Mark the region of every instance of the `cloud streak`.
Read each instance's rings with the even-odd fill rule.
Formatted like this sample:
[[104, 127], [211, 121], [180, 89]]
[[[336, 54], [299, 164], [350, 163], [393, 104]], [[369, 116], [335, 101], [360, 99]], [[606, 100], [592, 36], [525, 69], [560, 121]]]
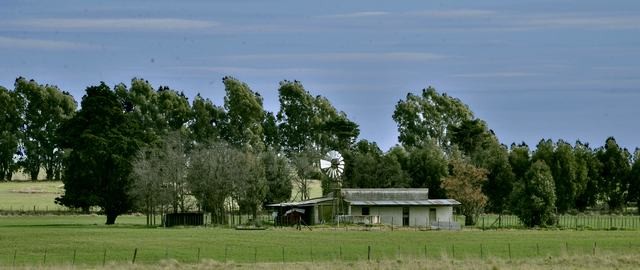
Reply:
[[11, 49], [26, 49], [49, 50], [89, 50], [96, 49], [96, 46], [84, 43], [69, 42], [63, 41], [46, 40], [38, 39], [25, 39], [8, 37], [4, 37], [0, 36], [0, 48]]
[[21, 28], [49, 30], [72, 31], [170, 31], [193, 30], [197, 30], [213, 28], [219, 25], [217, 22], [198, 20], [192, 20], [172, 18], [126, 18], [104, 19], [68, 19], [53, 18], [49, 19], [40, 19], [18, 20], [10, 22], [9, 24]]
[[487, 72], [485, 73], [476, 73], [456, 74], [452, 75], [452, 77], [461, 78], [504, 78], [523, 77], [536, 76], [541, 75], [537, 73], [521, 72]]
[[317, 61], [349, 61], [362, 62], [395, 61], [399, 62], [422, 61], [430, 61], [443, 59], [447, 56], [433, 53], [409, 52], [398, 52], [376, 53], [354, 52], [347, 52], [345, 53], [311, 53], [289, 54], [264, 54], [244, 55], [230, 56], [230, 58], [241, 60], [294, 60]]

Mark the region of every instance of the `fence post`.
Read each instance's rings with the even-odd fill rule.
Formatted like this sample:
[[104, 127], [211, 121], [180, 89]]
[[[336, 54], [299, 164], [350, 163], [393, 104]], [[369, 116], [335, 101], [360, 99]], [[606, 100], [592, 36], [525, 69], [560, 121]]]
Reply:
[[595, 241], [593, 247], [593, 253], [592, 251], [594, 257], [596, 254], [596, 250], [597, 244]]
[[452, 246], [452, 259], [456, 258], [455, 257], [455, 248], [453, 242], [451, 248]]
[[254, 247], [254, 263], [257, 263], [257, 247]]
[[511, 247], [510, 243], [508, 243], [508, 252], [510, 262], [512, 260]]
[[103, 257], [102, 266], [105, 266], [106, 259], [107, 249], [105, 248], [103, 253]]
[[483, 255], [483, 246], [481, 242], [480, 247], [480, 257], [482, 260], [484, 256]]
[[197, 250], [197, 262], [200, 262], [200, 253], [201, 249], [199, 247]]
[[394, 226], [394, 218], [392, 215], [391, 220], [391, 229], [393, 232]]
[[17, 249], [15, 250], [14, 251], [13, 261], [12, 264], [14, 268], [15, 266], [17, 253]]
[[76, 255], [77, 250], [75, 249], [74, 248], [72, 263], [72, 265], [75, 265]]
[[342, 246], [340, 246], [339, 249], [339, 257], [341, 261], [342, 259], [342, 255], [343, 257], [342, 250]]
[[133, 256], [132, 260], [132, 264], [135, 264], [136, 259], [137, 255], [137, 247], [136, 249], [135, 247]]
[[224, 257], [224, 261], [226, 264], [227, 260], [228, 246], [226, 245], [225, 246]]
[[45, 247], [44, 251], [43, 264], [44, 265], [46, 265], [47, 254], [47, 250]]
[[284, 265], [285, 261], [285, 249], [283, 245], [282, 250], [282, 262]]
[[371, 253], [371, 247], [369, 244], [368, 249], [368, 253], [367, 257], [368, 261], [370, 261]]
[[539, 244], [537, 243], [536, 244], [536, 248], [537, 254], [539, 257], [540, 253]]

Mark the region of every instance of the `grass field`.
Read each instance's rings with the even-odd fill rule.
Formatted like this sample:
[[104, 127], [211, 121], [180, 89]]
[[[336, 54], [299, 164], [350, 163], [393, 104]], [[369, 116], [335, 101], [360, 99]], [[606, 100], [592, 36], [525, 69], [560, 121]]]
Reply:
[[248, 263], [261, 262], [282, 263], [284, 257], [284, 262], [318, 262], [351, 261], [414, 259], [439, 260], [443, 259], [467, 260], [492, 258], [506, 260], [521, 260], [572, 255], [581, 256], [596, 254], [637, 254], [640, 250], [640, 234], [634, 231], [517, 230], [485, 231], [472, 230], [455, 232], [402, 230], [390, 231], [357, 231], [329, 228], [316, 228], [312, 231], [274, 228], [262, 231], [243, 231], [219, 228], [147, 228], [143, 226], [144, 217], [126, 216], [118, 218], [120, 225], [106, 227], [102, 216], [37, 216], [31, 217], [12, 216], [0, 218], [0, 266], [23, 265], [68, 265], [72, 263], [79, 265], [102, 265], [104, 259], [105, 264], [131, 262], [137, 248], [136, 263], [155, 264], [164, 259], [174, 259], [181, 263], [196, 263], [204, 259], [226, 262]]
[[62, 207], [54, 203], [54, 199], [63, 193], [62, 182], [56, 181], [39, 181], [35, 182], [29, 181], [14, 181], [12, 182], [0, 182], [0, 210], [23, 211], [33, 211], [34, 207], [38, 211], [45, 211], [63, 209]]

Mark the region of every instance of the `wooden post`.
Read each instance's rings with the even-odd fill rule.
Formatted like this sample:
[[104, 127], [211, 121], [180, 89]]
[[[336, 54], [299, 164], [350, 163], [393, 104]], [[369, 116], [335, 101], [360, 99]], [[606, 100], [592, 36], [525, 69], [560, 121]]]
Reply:
[[484, 245], [480, 244], [480, 257], [482, 260], [484, 256], [483, 255], [483, 246]]
[[107, 250], [105, 247], [103, 254], [102, 266], [105, 266], [106, 258]]
[[226, 263], [227, 261], [228, 247], [229, 246], [225, 245], [224, 258], [224, 262]]
[[254, 263], [257, 263], [257, 247], [254, 247]]
[[[47, 253], [47, 249], [45, 248], [44, 252], [43, 261], [43, 265], [46, 265]], [[35, 207], [34, 208], [35, 210]]]
[[367, 258], [369, 262], [371, 258], [371, 247], [369, 244], [368, 249], [368, 255]]
[[343, 257], [342, 250], [342, 246], [340, 246], [339, 249], [339, 257], [341, 261], [342, 259], [342, 255]]
[[137, 247], [136, 249], [135, 247], [133, 256], [132, 260], [132, 264], [135, 264], [136, 259], [137, 255]]
[[537, 254], [539, 257], [540, 253], [539, 245], [537, 242], [536, 245]]
[[13, 262], [12, 263], [13, 267], [15, 267], [17, 254], [17, 250], [18, 249], [14, 250]]
[[455, 258], [455, 248], [453, 243], [451, 247], [452, 249], [452, 259]]
[[77, 250], [75, 249], [74, 248], [72, 263], [72, 265], [75, 265], [76, 255]]
[[285, 261], [285, 250], [283, 245], [282, 250], [282, 262], [284, 265]]
[[593, 252], [592, 253], [594, 257], [596, 254], [596, 250], [597, 244], [595, 241], [593, 247]]
[[511, 247], [509, 242], [508, 244], [508, 250], [509, 260], [512, 260]]
[[200, 253], [201, 249], [199, 247], [197, 250], [197, 262], [200, 262]]

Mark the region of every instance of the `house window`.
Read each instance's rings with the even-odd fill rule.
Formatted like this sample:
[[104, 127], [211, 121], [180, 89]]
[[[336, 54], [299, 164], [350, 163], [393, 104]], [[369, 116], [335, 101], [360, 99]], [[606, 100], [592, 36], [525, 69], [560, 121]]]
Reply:
[[368, 207], [362, 207], [361, 210], [361, 215], [365, 216], [370, 215], [370, 208]]

